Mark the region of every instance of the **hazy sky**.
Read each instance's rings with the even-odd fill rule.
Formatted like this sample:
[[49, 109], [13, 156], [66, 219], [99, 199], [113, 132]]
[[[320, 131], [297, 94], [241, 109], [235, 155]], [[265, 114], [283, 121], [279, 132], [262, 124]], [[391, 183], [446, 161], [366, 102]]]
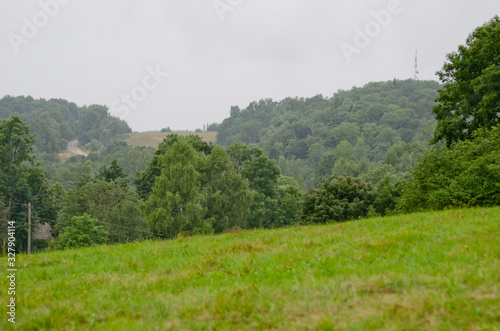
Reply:
[[338, 90], [364, 85], [369, 81], [413, 78], [415, 50], [419, 51], [420, 79], [436, 79], [435, 72], [441, 68], [449, 52], [455, 51], [473, 29], [500, 13], [500, 2], [496, 0], [459, 1], [429, 0], [375, 0], [343, 1], [321, 0], [152, 0], [0, 0], [0, 95], [30, 95], [36, 98], [63, 98], [81, 105], [102, 104], [109, 106], [112, 113], [125, 119], [135, 131], [157, 130], [169, 126], [173, 129], [200, 129], [204, 123], [219, 122], [228, 117], [231, 105], [246, 107], [250, 102], [264, 98], [279, 100], [290, 96], [309, 97], [319, 94], [330, 97]]

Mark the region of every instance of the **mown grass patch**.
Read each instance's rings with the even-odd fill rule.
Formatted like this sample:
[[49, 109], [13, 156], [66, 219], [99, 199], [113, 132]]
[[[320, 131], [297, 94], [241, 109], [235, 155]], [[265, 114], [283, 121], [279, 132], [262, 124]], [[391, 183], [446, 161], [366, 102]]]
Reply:
[[[385, 329], [389, 330], [454, 329], [500, 329], [500, 208], [485, 209], [455, 210], [370, 219], [347, 223], [237, 232], [216, 236], [182, 238], [170, 241], [151, 241], [112, 246], [105, 246], [19, 257], [17, 330], [189, 330], [235, 330], [248, 329], [307, 330], [340, 330]], [[5, 317], [0, 325], [0, 330], [9, 328]]]

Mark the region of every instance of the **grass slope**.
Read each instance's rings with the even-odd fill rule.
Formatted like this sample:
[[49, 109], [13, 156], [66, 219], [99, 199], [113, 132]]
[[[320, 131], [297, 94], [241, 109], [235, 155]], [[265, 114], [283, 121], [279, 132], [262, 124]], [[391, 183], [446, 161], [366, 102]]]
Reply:
[[123, 135], [114, 139], [117, 140], [122, 140], [127, 142], [131, 146], [139, 146], [152, 147], [157, 148], [160, 143], [166, 136], [170, 134], [175, 133], [181, 136], [186, 136], [192, 134], [200, 136], [205, 142], [210, 143], [216, 142], [217, 132], [174, 132], [170, 133], [158, 132], [142, 132], [140, 133], [132, 133]]
[[[222, 330], [227, 329], [338, 330], [382, 329], [389, 330], [454, 329], [459, 330], [500, 329], [500, 208], [456, 210], [407, 215], [320, 226], [300, 226], [286, 229], [237, 232], [218, 236], [183, 238], [171, 241], [147, 242], [113, 246], [107, 246], [18, 257], [18, 264], [22, 267], [18, 276], [18, 330], [166, 330], [171, 329]], [[6, 330], [8, 326], [4, 316], [0, 329]]]

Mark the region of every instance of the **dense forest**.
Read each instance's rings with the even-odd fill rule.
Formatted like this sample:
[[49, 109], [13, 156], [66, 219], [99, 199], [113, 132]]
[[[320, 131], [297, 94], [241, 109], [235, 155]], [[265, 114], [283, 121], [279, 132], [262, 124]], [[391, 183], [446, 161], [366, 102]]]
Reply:
[[283, 173], [296, 179], [301, 185], [302, 189], [307, 189], [316, 185], [325, 177], [332, 175], [349, 175], [358, 176], [366, 173], [380, 163], [387, 163], [402, 171], [409, 171], [417, 160], [417, 155], [426, 152], [436, 124], [435, 116], [432, 111], [440, 84], [434, 81], [396, 80], [385, 82], [372, 82], [360, 88], [354, 88], [348, 91], [339, 91], [330, 98], [319, 95], [311, 98], [288, 98], [279, 102], [268, 99], [252, 103], [246, 108], [241, 110], [237, 107], [232, 108], [230, 116], [219, 125], [217, 142], [225, 147], [234, 142], [260, 145], [270, 157], [278, 162]]
[[[87, 175], [98, 172], [102, 167], [109, 164], [114, 160], [118, 160], [123, 167], [130, 183], [137, 172], [144, 171], [154, 152], [153, 148], [136, 148], [129, 146], [124, 142], [113, 140], [118, 136], [132, 131], [126, 122], [110, 115], [105, 106], [95, 105], [78, 107], [75, 103], [60, 99], [40, 99], [36, 100], [31, 97], [16, 97], [6, 96], [0, 100], [0, 118], [8, 118], [12, 115], [18, 115], [30, 127], [30, 131], [35, 137], [33, 153], [46, 171], [46, 176], [51, 183], [60, 182], [64, 188], [74, 188], [74, 184]], [[89, 157], [77, 156], [70, 157], [66, 162], [61, 162], [58, 154], [67, 149], [68, 141], [79, 140], [80, 145], [85, 147], [89, 153]]]
[[66, 149], [69, 141], [78, 139], [83, 146], [94, 140], [105, 145], [109, 144], [113, 137], [132, 131], [126, 122], [115, 117], [110, 116], [106, 107], [97, 105], [79, 107], [74, 103], [61, 99], [34, 99], [30, 97], [19, 97], [5, 96], [0, 101], [0, 118], [9, 118], [12, 114], [19, 115], [30, 127], [31, 133], [36, 134], [35, 153], [56, 154]]

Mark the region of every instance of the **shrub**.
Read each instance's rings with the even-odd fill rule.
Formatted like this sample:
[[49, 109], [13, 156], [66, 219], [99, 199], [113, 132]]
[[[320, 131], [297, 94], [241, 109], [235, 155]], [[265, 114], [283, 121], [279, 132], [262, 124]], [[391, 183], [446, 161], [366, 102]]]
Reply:
[[323, 182], [318, 189], [312, 189], [303, 196], [302, 207], [299, 219], [306, 223], [315, 223], [340, 222], [355, 219], [369, 214], [372, 210], [372, 204], [374, 200], [374, 196], [373, 189], [371, 185], [353, 177], [340, 177], [329, 179]]
[[96, 226], [97, 220], [92, 218], [87, 213], [83, 216], [76, 216], [71, 219], [71, 225], [63, 229], [60, 234], [54, 242], [54, 249], [60, 249], [73, 248], [90, 246], [96, 244], [102, 244], [107, 241], [108, 233], [104, 230], [103, 226]]
[[500, 128], [495, 126], [492, 130], [480, 129], [473, 134], [473, 139], [452, 144], [449, 148], [444, 147], [427, 153], [418, 167], [414, 170], [400, 202], [398, 208], [405, 212], [433, 209], [442, 209], [448, 206], [457, 207], [484, 206], [500, 205]]

